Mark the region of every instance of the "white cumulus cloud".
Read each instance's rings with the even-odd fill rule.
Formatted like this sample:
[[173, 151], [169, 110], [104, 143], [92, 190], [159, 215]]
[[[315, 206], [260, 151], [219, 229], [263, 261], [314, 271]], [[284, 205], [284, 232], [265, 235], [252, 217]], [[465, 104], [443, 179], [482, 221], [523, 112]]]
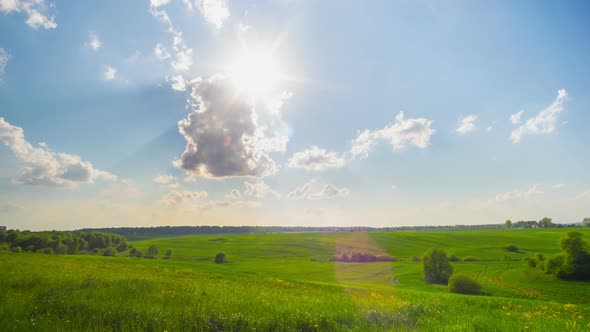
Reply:
[[86, 183], [93, 183], [97, 180], [104, 180], [111, 181], [116, 180], [116, 176], [108, 172], [96, 169], [90, 162], [82, 161], [79, 156], [65, 153], [57, 153], [42, 147], [35, 147], [28, 142], [25, 138], [23, 129], [12, 125], [0, 117], [0, 141], [9, 148], [18, 159], [22, 161], [25, 165], [20, 171], [18, 177], [12, 180], [14, 184], [42, 185], [52, 187], [75, 187], [79, 184]]
[[253, 197], [258, 198], [264, 198], [268, 196], [272, 196], [279, 197], [279, 195], [276, 191], [272, 190], [270, 186], [261, 180], [253, 183], [248, 182], [244, 182], [245, 188], [244, 195]]
[[103, 78], [106, 80], [112, 80], [116, 77], [117, 71], [116, 69], [110, 66], [106, 66], [103, 72]]
[[513, 114], [510, 116], [510, 120], [512, 124], [516, 125], [521, 123], [521, 120], [522, 114], [525, 112], [522, 110], [518, 112]]
[[174, 182], [176, 182], [177, 178], [173, 176], [168, 174], [161, 174], [154, 178], [153, 181], [155, 184], [164, 185], [168, 185]]
[[[534, 135], [547, 134], [555, 132], [557, 128], [558, 115], [564, 111], [564, 103], [567, 99], [568, 95], [565, 89], [561, 89], [552, 104], [542, 111], [541, 111], [535, 116], [528, 119], [520, 126], [512, 131], [510, 139], [511, 139], [513, 143], [519, 143], [524, 135]], [[520, 120], [520, 117], [516, 118]]]
[[184, 203], [191, 200], [195, 200], [209, 196], [208, 193], [204, 191], [182, 191], [172, 190], [164, 196], [163, 200], [162, 200], [164, 204], [169, 205], [175, 205]]
[[102, 44], [102, 43], [99, 38], [95, 33], [91, 33], [90, 36], [90, 40], [88, 41], [88, 45], [93, 51], [97, 51], [101, 48]]
[[53, 29], [57, 28], [57, 23], [55, 23], [55, 15], [50, 16], [47, 14], [49, 5], [48, 7], [43, 0], [0, 0], [0, 12], [7, 14], [15, 12], [18, 13], [22, 12], [27, 15], [26, 24], [35, 29], [43, 28], [46, 29]]
[[262, 105], [253, 106], [250, 99], [237, 93], [235, 86], [225, 77], [219, 75], [206, 79], [196, 79], [191, 81], [192, 92], [191, 96], [195, 110], [178, 123], [179, 131], [187, 141], [185, 150], [180, 158], [174, 162], [175, 166], [183, 169], [193, 176], [201, 176], [209, 178], [243, 177], [248, 176], [259, 177], [271, 175], [277, 172], [277, 166], [268, 153], [284, 151], [285, 144], [276, 142], [287, 142], [287, 137], [275, 129], [284, 126], [279, 109], [266, 107]]
[[404, 112], [399, 112], [395, 119], [395, 122], [381, 129], [371, 131], [367, 130], [360, 132], [352, 142], [352, 146], [350, 150], [351, 157], [359, 159], [366, 158], [378, 140], [384, 140], [389, 142], [392, 146], [394, 150], [399, 150], [404, 148], [411, 144], [423, 149], [429, 146], [431, 136], [436, 132], [432, 127], [432, 121], [425, 118], [404, 119]]
[[217, 28], [222, 28], [224, 21], [228, 19], [230, 15], [229, 9], [226, 0], [196, 0], [197, 6], [205, 20], [213, 25]]
[[477, 126], [475, 124], [476, 119], [477, 121], [477, 116], [475, 115], [469, 115], [460, 119], [459, 120], [459, 124], [455, 131], [460, 134], [466, 134], [474, 131], [477, 130]]
[[326, 184], [320, 185], [319, 181], [313, 180], [308, 182], [303, 185], [296, 188], [287, 195], [288, 198], [295, 199], [303, 199], [318, 200], [329, 199], [348, 196], [351, 191], [347, 188], [339, 188], [331, 184]]
[[321, 171], [330, 168], [342, 168], [345, 164], [345, 159], [341, 157], [336, 153], [327, 151], [316, 146], [312, 146], [312, 147], [301, 152], [294, 153], [288, 162], [288, 167], [293, 168], [299, 168], [311, 171]]

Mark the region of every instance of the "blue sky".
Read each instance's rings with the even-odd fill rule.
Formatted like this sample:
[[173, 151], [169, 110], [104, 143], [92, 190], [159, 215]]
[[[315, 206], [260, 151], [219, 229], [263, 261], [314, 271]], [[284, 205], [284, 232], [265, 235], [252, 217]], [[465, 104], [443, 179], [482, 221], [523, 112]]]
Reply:
[[101, 226], [184, 225], [358, 225], [381, 226], [500, 223], [506, 219], [527, 220], [551, 216], [558, 222], [574, 222], [590, 215], [589, 130], [590, 110], [590, 5], [584, 1], [494, 1], [262, 1], [176, 0], [75, 2], [65, 1], [0, 0], [0, 224], [23, 229], [59, 229]]

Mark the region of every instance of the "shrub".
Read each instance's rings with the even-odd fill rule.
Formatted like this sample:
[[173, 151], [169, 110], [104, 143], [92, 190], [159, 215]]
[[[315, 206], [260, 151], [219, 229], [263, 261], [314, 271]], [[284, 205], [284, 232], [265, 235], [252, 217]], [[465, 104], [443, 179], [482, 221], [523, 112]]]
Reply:
[[560, 272], [564, 262], [564, 256], [562, 255], [558, 255], [553, 257], [548, 258], [545, 262], [545, 272], [549, 274], [556, 274], [556, 275]]
[[472, 256], [468, 256], [463, 259], [464, 262], [474, 262], [479, 261], [479, 258]]
[[218, 253], [215, 257], [215, 263], [217, 264], [221, 264], [225, 262], [225, 254], [223, 253]]
[[481, 294], [481, 287], [479, 283], [478, 283], [467, 275], [463, 273], [456, 273], [458, 274], [453, 274], [450, 278], [448, 283], [449, 291], [453, 293], [468, 294]]
[[417, 256], [414, 256], [410, 259], [414, 262], [420, 262], [421, 260], [421, 258]]
[[452, 262], [461, 262], [461, 259], [455, 255], [453, 255], [448, 259]]
[[514, 245], [509, 245], [505, 247], [504, 246], [504, 250], [510, 252], [519, 252], [519, 248]]
[[41, 251], [42, 253], [47, 254], [52, 254], [54, 253], [53, 248], [43, 248]]
[[113, 248], [114, 247], [109, 247], [104, 250], [103, 256], [117, 256], [117, 249]]
[[528, 266], [531, 267], [536, 267], [537, 263], [535, 259], [529, 259], [528, 262]]
[[131, 257], [135, 256], [135, 255], [137, 251], [137, 249], [135, 248], [131, 248], [131, 250], [129, 252], [129, 256]]
[[92, 248], [91, 254], [98, 255], [103, 255], [104, 251], [103, 249], [98, 248], [94, 248], [93, 250]]
[[151, 245], [150, 247], [149, 245], [147, 256], [145, 257], [150, 258], [156, 258], [159, 254], [159, 250], [157, 246], [153, 245]]
[[545, 257], [542, 253], [538, 253], [536, 256], [537, 260], [540, 261], [544, 261], [545, 259]]
[[143, 251], [139, 250], [138, 249], [135, 253], [135, 257], [138, 258], [142, 258], [144, 255]]
[[22, 247], [18, 246], [14, 246], [16, 247], [11, 248], [11, 251], [14, 253], [21, 253], [23, 252]]
[[168, 249], [166, 252], [165, 257], [166, 259], [170, 258], [172, 254], [172, 250]]
[[431, 283], [436, 283], [447, 284], [448, 280], [452, 273], [453, 269], [445, 252], [439, 249], [432, 249], [430, 252], [426, 253], [422, 259], [424, 268], [424, 281]]

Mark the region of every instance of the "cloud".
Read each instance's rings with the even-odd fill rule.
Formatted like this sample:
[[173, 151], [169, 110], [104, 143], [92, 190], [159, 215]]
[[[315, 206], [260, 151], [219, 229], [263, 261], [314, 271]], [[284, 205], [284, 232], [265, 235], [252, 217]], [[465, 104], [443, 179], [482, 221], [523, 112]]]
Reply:
[[102, 44], [99, 38], [95, 33], [91, 33], [90, 35], [90, 39], [87, 44], [93, 51], [97, 51], [101, 48]]
[[587, 189], [579, 194], [572, 199], [574, 200], [579, 200], [590, 199], [590, 189]]
[[11, 56], [8, 51], [7, 52], [4, 48], [0, 48], [0, 81], [6, 70], [6, 68], [11, 57]]
[[177, 180], [176, 177], [175, 177], [171, 175], [165, 174], [163, 175], [159, 175], [152, 180], [155, 184], [163, 185], [167, 185], [171, 184]]
[[167, 78], [167, 81], [171, 83], [171, 86], [173, 90], [180, 91], [186, 91], [187, 85], [190, 82], [185, 81], [182, 75], [178, 75]]
[[404, 119], [404, 112], [399, 112], [395, 119], [394, 123], [388, 125], [382, 129], [372, 131], [366, 130], [358, 134], [356, 138], [352, 141], [352, 146], [350, 150], [351, 158], [360, 159], [366, 158], [379, 139], [389, 141], [394, 150], [399, 150], [404, 148], [411, 144], [423, 149], [429, 146], [431, 136], [436, 132], [432, 127], [432, 121], [425, 118]]
[[171, 0], [150, 0], [150, 6], [157, 8], [165, 5], [169, 4]]
[[104, 71], [103, 74], [103, 78], [106, 80], [112, 80], [116, 77], [117, 71], [116, 69], [110, 66], [106, 66]]
[[459, 124], [455, 131], [460, 134], [466, 134], [474, 131], [478, 129], [474, 122], [478, 119], [476, 115], [469, 115], [461, 119], [459, 119]]
[[225, 198], [232, 199], [240, 199], [242, 196], [239, 190], [236, 189], [232, 189], [229, 193], [225, 195]]
[[512, 124], [516, 125], [521, 123], [521, 118], [524, 111], [522, 110], [518, 112], [513, 114], [510, 116], [510, 120]]
[[[568, 95], [565, 89], [561, 89], [553, 103], [544, 110], [540, 112], [535, 116], [527, 119], [525, 123], [512, 131], [510, 139], [511, 139], [513, 143], [519, 143], [524, 135], [528, 135], [537, 134], [535, 135], [553, 133], [556, 129], [557, 119], [558, 115], [565, 110], [563, 105], [568, 96]], [[520, 120], [520, 117], [516, 118]]]
[[557, 183], [559, 184], [555, 184], [551, 187], [554, 189], [561, 189], [565, 187], [565, 184], [561, 183]]
[[182, 32], [176, 30], [171, 20], [166, 11], [159, 8], [169, 2], [165, 1], [157, 0], [150, 3], [150, 13], [160, 21], [168, 26], [168, 32], [173, 36], [172, 52], [174, 52], [174, 57], [166, 49], [162, 44], [158, 43], [154, 50], [155, 57], [161, 60], [171, 59], [170, 64], [176, 71], [187, 71], [193, 66], [193, 50], [187, 46], [183, 38]]
[[318, 181], [313, 180], [308, 182], [292, 191], [287, 195], [288, 198], [297, 199], [303, 199], [318, 200], [329, 199], [348, 196], [351, 191], [347, 188], [338, 188], [331, 184], [325, 184], [321, 186], [319, 190], [314, 191], [313, 188], [317, 187]]
[[518, 199], [523, 199], [527, 200], [535, 196], [544, 194], [542, 186], [537, 184], [530, 188], [526, 191], [521, 191], [517, 189], [512, 191], [501, 194], [496, 195], [496, 201], [506, 201]]
[[79, 184], [84, 183], [93, 183], [97, 180], [101, 180], [112, 181], [116, 180], [116, 176], [108, 172], [95, 169], [91, 163], [83, 161], [79, 156], [65, 153], [57, 153], [41, 147], [33, 147], [29, 142], [25, 140], [23, 129], [10, 124], [0, 117], [0, 141], [12, 150], [13, 154], [20, 160], [25, 163], [25, 167], [21, 169], [17, 178], [13, 179], [13, 183], [17, 184], [38, 185], [42, 185], [52, 187], [75, 187]]
[[154, 54], [158, 60], [165, 60], [171, 58], [171, 55], [161, 43], [158, 43], [154, 48]]
[[264, 198], [270, 195], [277, 197], [281, 196], [277, 192], [272, 190], [270, 186], [265, 183], [261, 180], [254, 183], [244, 182], [245, 188], [244, 195], [253, 197], [258, 198]]
[[225, 20], [229, 18], [230, 14], [226, 0], [195, 0], [198, 8], [205, 20], [213, 25], [218, 29], [222, 27]]
[[162, 202], [166, 205], [175, 205], [184, 203], [190, 200], [195, 200], [209, 196], [208, 193], [204, 191], [197, 192], [189, 191], [182, 191], [172, 190], [164, 196]]
[[301, 152], [294, 153], [288, 162], [288, 167], [293, 168], [299, 168], [311, 171], [321, 171], [330, 168], [340, 168], [344, 166], [346, 161], [336, 153], [327, 151], [316, 146], [312, 146], [312, 147]]
[[[15, 12], [17, 13], [24, 12], [27, 16], [25, 23], [32, 28], [37, 29], [41, 28], [48, 29], [53, 29], [57, 28], [57, 24], [55, 22], [55, 16], [47, 16], [48, 7], [43, 0], [0, 0], [0, 12], [7, 14]], [[50, 7], [54, 7], [53, 3]]]
[[277, 173], [277, 167], [268, 153], [284, 151], [288, 138], [277, 129], [285, 127], [279, 109], [257, 104], [255, 109], [249, 98], [238, 94], [233, 84], [226, 78], [218, 75], [204, 80], [199, 78], [191, 81], [192, 92], [191, 97], [196, 109], [188, 117], [178, 123], [179, 132], [183, 135], [187, 142], [185, 150], [180, 158], [174, 162], [175, 166], [183, 169], [193, 176], [202, 176], [208, 178], [247, 177], [262, 177]]
[[486, 132], [491, 132], [496, 123], [496, 121], [494, 121], [486, 128]]

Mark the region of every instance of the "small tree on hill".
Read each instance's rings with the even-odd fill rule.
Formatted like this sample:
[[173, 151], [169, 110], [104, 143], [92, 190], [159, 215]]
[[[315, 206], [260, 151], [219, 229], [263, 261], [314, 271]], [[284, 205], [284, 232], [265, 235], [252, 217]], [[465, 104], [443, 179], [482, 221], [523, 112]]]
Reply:
[[150, 245], [148, 249], [148, 253], [147, 257], [152, 258], [154, 258], [158, 256], [159, 254], [159, 250], [157, 246], [153, 245]]
[[509, 228], [509, 230], [512, 226], [512, 221], [510, 220], [506, 220], [505, 223], [506, 228]]
[[424, 268], [424, 279], [426, 282], [433, 283], [447, 284], [450, 276], [452, 275], [453, 269], [445, 252], [439, 249], [433, 249], [424, 255], [422, 259]]
[[217, 264], [221, 264], [225, 262], [225, 254], [223, 253], [218, 253], [215, 257], [215, 263]]
[[463, 273], [456, 273], [458, 274], [453, 274], [450, 278], [448, 283], [449, 291], [453, 293], [468, 294], [481, 294], [481, 286], [474, 280], [467, 275]]

